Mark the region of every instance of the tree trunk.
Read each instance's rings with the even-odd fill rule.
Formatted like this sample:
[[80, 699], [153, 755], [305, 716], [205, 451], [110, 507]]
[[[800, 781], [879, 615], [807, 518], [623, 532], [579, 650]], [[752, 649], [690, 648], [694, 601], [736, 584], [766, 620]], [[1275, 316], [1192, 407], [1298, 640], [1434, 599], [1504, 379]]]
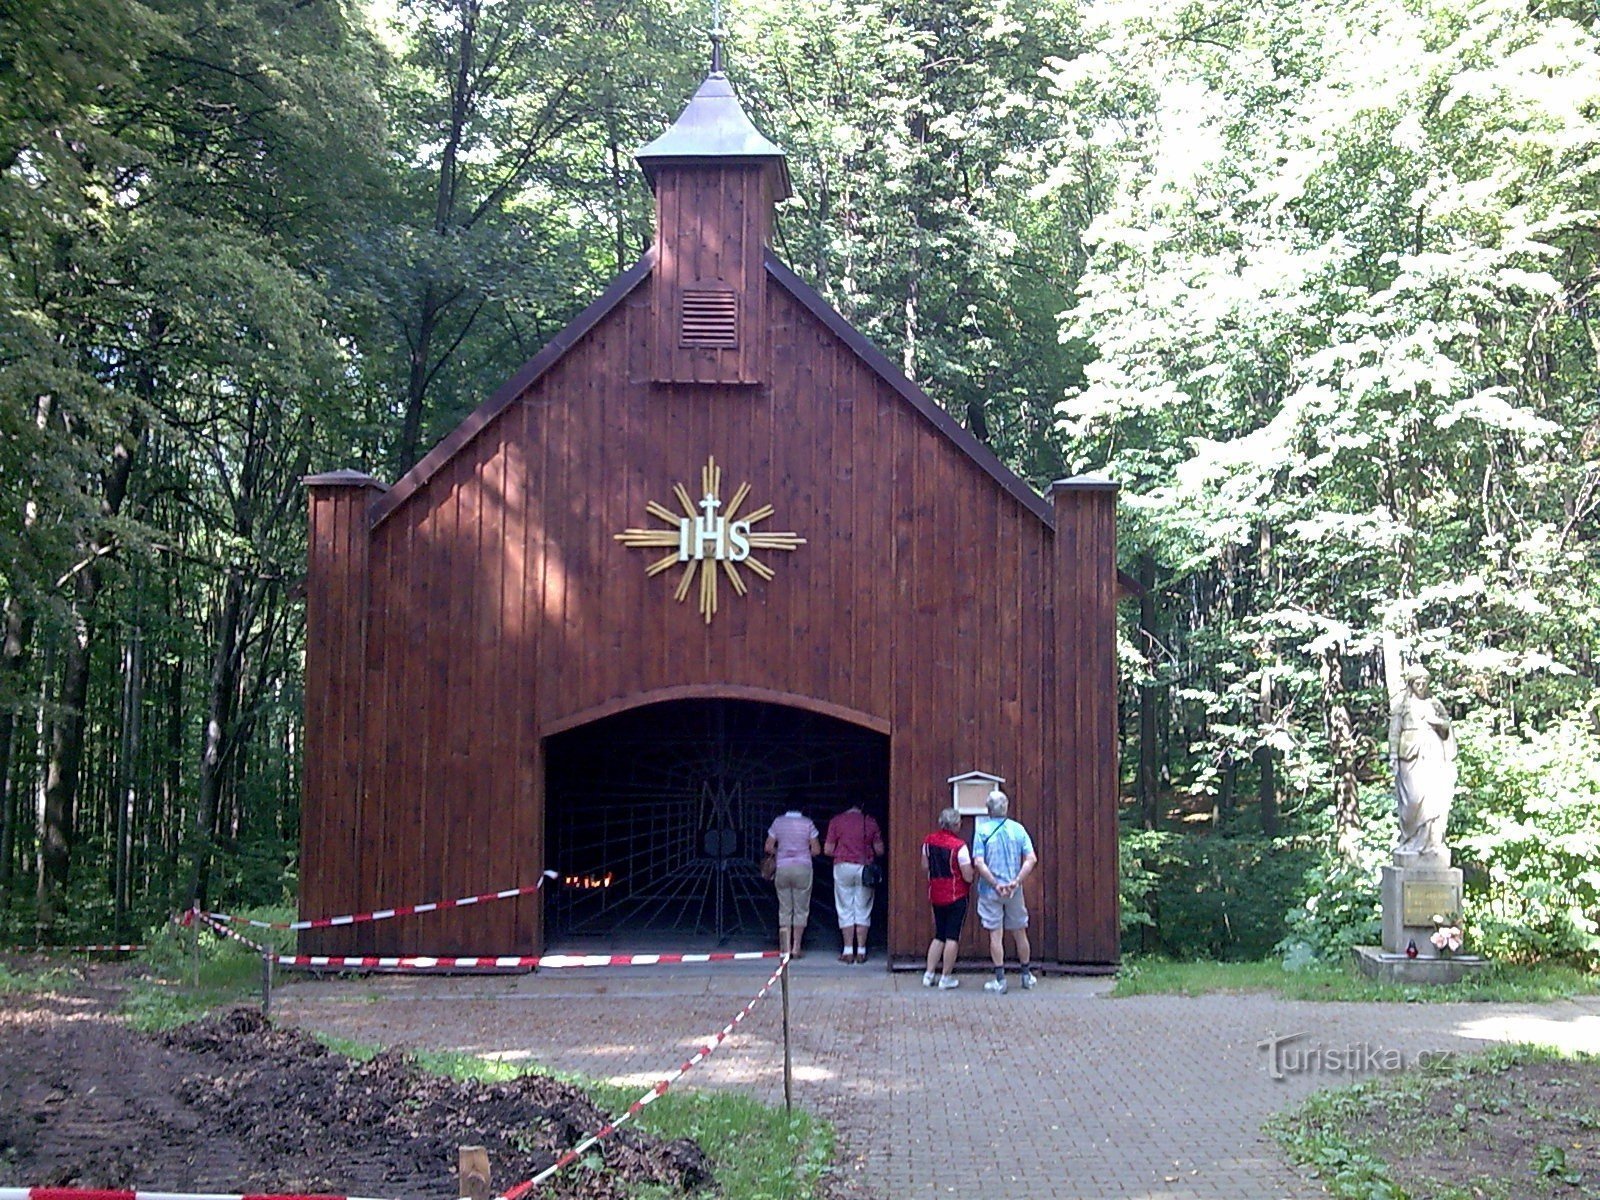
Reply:
[[203, 908], [208, 907], [211, 863], [216, 835], [238, 684], [241, 617], [244, 606], [244, 584], [237, 569], [229, 568], [208, 686], [193, 844], [194, 860], [191, 876], [193, 902]]
[[[1258, 650], [1260, 666], [1256, 714], [1258, 734], [1263, 740], [1255, 747], [1254, 756], [1258, 769], [1258, 800], [1262, 833], [1270, 838], [1279, 832], [1279, 803], [1276, 773], [1276, 753], [1266, 740], [1276, 721], [1275, 694], [1275, 681], [1272, 669], [1275, 655], [1275, 645], [1271, 635], [1263, 635]], [[1271, 572], [1272, 533], [1269, 523], [1263, 517], [1258, 526], [1257, 561], [1258, 605], [1264, 605], [1270, 588]]]
[[0, 691], [12, 693], [19, 697], [19, 708], [6, 703], [0, 713], [0, 823], [0, 891], [9, 899], [14, 881], [14, 858], [17, 841], [16, 833], [21, 811], [15, 767], [15, 748], [21, 736], [19, 725], [22, 667], [32, 626], [14, 597], [7, 597], [3, 616], [3, 639], [0, 643]]
[[[443, 143], [435, 190], [434, 234], [441, 237], [456, 224], [456, 201], [460, 176], [460, 152], [477, 88], [473, 73], [476, 51], [476, 31], [481, 12], [481, 0], [459, 0], [455, 6], [460, 14], [456, 56], [451, 82], [450, 127]], [[420, 451], [422, 427], [433, 368], [430, 364], [433, 340], [447, 303], [431, 280], [425, 284], [418, 304], [415, 336], [411, 339], [406, 402], [398, 458], [403, 471], [415, 463]]]
[[1359, 840], [1360, 818], [1356, 769], [1356, 740], [1344, 692], [1342, 648], [1335, 643], [1324, 650], [1321, 667], [1324, 701], [1326, 733], [1334, 772], [1334, 822], [1336, 848], [1346, 860], [1354, 861]]
[[168, 897], [169, 907], [177, 907], [193, 897], [180, 895], [179, 889], [187, 881], [178, 874], [178, 864], [182, 846], [184, 828], [189, 818], [182, 787], [184, 690], [185, 686], [185, 659], [179, 655], [170, 665], [167, 675], [164, 742], [165, 776], [162, 786], [162, 877], [170, 891]]
[[85, 726], [91, 649], [90, 616], [93, 606], [89, 583], [84, 581], [73, 610], [74, 630], [67, 644], [45, 777], [36, 896], [36, 931], [41, 944], [48, 944], [54, 933], [60, 901], [70, 877], [74, 808], [78, 791]]
[[[112, 549], [111, 535], [104, 525], [81, 545], [82, 558], [74, 578], [75, 597], [72, 609], [74, 631], [67, 647], [46, 777], [40, 841], [41, 867], [38, 877], [36, 922], [41, 942], [52, 936], [60, 897], [68, 882], [71, 866], [74, 809], [77, 798], [87, 715], [87, 700], [97, 602], [103, 585], [102, 560]], [[143, 408], [136, 408], [122, 437], [113, 448], [111, 461], [102, 478], [100, 517], [108, 522], [120, 513], [144, 428]], [[153, 325], [152, 333], [159, 338], [159, 328]]]
[[1138, 559], [1136, 568], [1141, 590], [1139, 597], [1139, 632], [1144, 655], [1147, 680], [1139, 685], [1139, 746], [1136, 776], [1136, 790], [1143, 828], [1154, 831], [1159, 825], [1159, 733], [1158, 707], [1160, 690], [1154, 681], [1158, 663], [1157, 649], [1156, 608], [1154, 598], [1155, 565], [1151, 556], [1141, 554]]
[[[9, 902], [14, 881], [13, 864], [17, 843], [16, 830], [22, 806], [16, 783], [13, 755], [22, 735], [18, 722], [22, 709], [5, 702], [4, 697], [9, 694], [20, 698], [23, 692], [22, 675], [33, 626], [32, 617], [15, 595], [8, 595], [3, 607], [3, 618], [0, 622], [0, 819], [4, 820], [0, 833], [0, 888]], [[42, 394], [35, 403], [34, 424], [41, 430], [48, 426], [54, 406], [52, 396]], [[37, 501], [30, 497], [25, 503], [22, 518], [22, 535], [25, 540], [38, 521], [39, 509]]]
[[121, 712], [121, 733], [115, 790], [113, 907], [114, 927], [119, 939], [127, 932], [127, 917], [131, 901], [132, 841], [138, 786], [137, 764], [142, 742], [143, 664], [142, 632], [136, 627], [130, 630], [123, 654], [124, 683]]

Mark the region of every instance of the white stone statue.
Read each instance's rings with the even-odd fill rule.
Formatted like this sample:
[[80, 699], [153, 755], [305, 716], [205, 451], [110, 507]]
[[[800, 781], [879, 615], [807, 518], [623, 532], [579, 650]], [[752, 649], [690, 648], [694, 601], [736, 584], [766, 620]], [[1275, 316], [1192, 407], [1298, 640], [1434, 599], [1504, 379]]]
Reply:
[[1441, 703], [1430, 695], [1428, 670], [1417, 664], [1404, 671], [1405, 690], [1392, 706], [1389, 733], [1390, 762], [1396, 777], [1396, 810], [1399, 826], [1398, 855], [1416, 855], [1427, 858], [1449, 857], [1444, 835], [1457, 779], [1457, 745], [1449, 717]]

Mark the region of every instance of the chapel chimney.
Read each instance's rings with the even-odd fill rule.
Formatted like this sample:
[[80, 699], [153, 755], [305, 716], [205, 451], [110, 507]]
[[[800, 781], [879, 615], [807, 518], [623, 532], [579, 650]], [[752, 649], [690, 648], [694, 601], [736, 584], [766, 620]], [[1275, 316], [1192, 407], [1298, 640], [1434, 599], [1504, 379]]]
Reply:
[[765, 251], [771, 240], [774, 204], [793, 194], [784, 152], [759, 132], [744, 112], [722, 67], [721, 31], [714, 31], [711, 70], [675, 124], [635, 154], [655, 193], [657, 262], [654, 269], [652, 379], [665, 383], [759, 384], [766, 381], [767, 357]]

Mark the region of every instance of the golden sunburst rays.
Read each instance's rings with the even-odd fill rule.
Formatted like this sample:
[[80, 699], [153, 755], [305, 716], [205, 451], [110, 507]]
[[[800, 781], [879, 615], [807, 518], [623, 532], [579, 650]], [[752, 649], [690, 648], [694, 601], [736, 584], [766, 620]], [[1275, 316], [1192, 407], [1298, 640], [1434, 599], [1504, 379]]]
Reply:
[[718, 610], [718, 578], [724, 574], [737, 596], [747, 595], [748, 585], [739, 568], [744, 567], [765, 581], [776, 575], [771, 567], [754, 556], [754, 551], [793, 551], [806, 541], [793, 532], [755, 531], [753, 526], [773, 515], [773, 505], [765, 504], [744, 515], [739, 514], [751, 491], [748, 481], [741, 484], [724, 506], [721, 496], [722, 470], [710, 457], [701, 473], [700, 500], [694, 501], [681, 482], [673, 485], [673, 494], [683, 511], [677, 512], [653, 500], [646, 505], [647, 514], [665, 523], [669, 528], [629, 528], [613, 537], [629, 548], [665, 549], [669, 552], [646, 566], [646, 576], [653, 577], [681, 564], [684, 570], [674, 590], [674, 599], [682, 603], [694, 589], [698, 594], [698, 610], [708, 625]]

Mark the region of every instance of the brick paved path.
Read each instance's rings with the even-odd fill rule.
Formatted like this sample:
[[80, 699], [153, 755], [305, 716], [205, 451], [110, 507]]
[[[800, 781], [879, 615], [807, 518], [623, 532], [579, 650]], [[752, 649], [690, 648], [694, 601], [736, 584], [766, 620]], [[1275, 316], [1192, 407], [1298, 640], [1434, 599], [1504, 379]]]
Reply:
[[[1258, 995], [1108, 999], [1104, 983], [1047, 977], [1034, 992], [988, 995], [975, 975], [949, 993], [924, 990], [919, 975], [897, 975], [809, 956], [795, 967], [792, 1000], [796, 1101], [836, 1122], [862, 1194], [889, 1198], [944, 1195], [1071, 1200], [1271, 1200], [1324, 1195], [1319, 1186], [1291, 1172], [1259, 1127], [1266, 1116], [1352, 1076], [1305, 1070], [1272, 1079], [1263, 1039], [1304, 1033], [1283, 1056], [1283, 1066], [1311, 1061], [1310, 1050], [1347, 1050], [1355, 1044], [1414, 1058], [1421, 1051], [1477, 1049], [1495, 1041], [1534, 1040], [1600, 1052], [1600, 1002], [1543, 1005], [1311, 1004]], [[644, 1086], [667, 1073], [752, 996], [769, 970], [761, 964], [717, 964], [702, 967], [548, 972], [536, 976], [292, 983], [274, 998], [278, 1018], [371, 1043], [487, 1054]], [[734, 1087], [782, 1103], [780, 1006], [775, 991], [730, 1040], [679, 1086]]]

